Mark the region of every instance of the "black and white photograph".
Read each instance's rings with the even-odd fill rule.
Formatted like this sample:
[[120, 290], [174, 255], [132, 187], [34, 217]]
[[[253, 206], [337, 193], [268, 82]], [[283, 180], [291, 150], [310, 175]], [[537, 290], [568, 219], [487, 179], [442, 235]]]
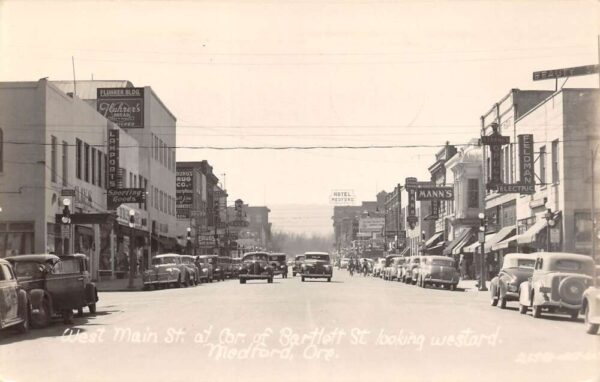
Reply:
[[600, 0], [0, 0], [0, 382], [162, 382], [195, 381], [236, 382], [489, 381], [600, 382]]

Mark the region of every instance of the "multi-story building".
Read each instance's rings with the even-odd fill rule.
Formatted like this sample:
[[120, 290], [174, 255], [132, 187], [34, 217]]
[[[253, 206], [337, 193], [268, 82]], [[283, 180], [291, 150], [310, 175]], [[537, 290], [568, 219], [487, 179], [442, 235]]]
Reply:
[[435, 221], [431, 217], [432, 212], [431, 209], [431, 203], [427, 202], [416, 202], [416, 215], [418, 219], [412, 228], [407, 220], [407, 206], [403, 207], [403, 213], [404, 225], [406, 228], [406, 247], [409, 248], [407, 255], [414, 256], [424, 255], [423, 249], [427, 238], [431, 239], [434, 235], [435, 229]]

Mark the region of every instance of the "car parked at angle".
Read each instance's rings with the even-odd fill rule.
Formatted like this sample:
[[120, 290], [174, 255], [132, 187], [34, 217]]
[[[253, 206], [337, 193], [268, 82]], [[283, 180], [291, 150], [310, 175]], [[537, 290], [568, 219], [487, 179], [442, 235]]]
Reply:
[[416, 284], [418, 275], [418, 269], [421, 261], [424, 256], [412, 256], [407, 259], [409, 260], [404, 263], [402, 273], [402, 282], [412, 284]]
[[329, 282], [331, 281], [333, 270], [329, 253], [324, 252], [306, 252], [305, 255], [304, 262], [301, 267], [301, 281], [304, 282], [308, 278], [325, 278]]
[[581, 311], [585, 319], [585, 326], [587, 334], [598, 334], [600, 327], [600, 266], [596, 266], [595, 281], [595, 285], [588, 288], [583, 295], [583, 303]]
[[187, 269], [188, 280], [188, 284], [194, 286], [201, 282], [200, 275], [200, 271], [195, 262], [194, 256], [188, 255], [180, 255], [181, 262]]
[[538, 254], [534, 253], [529, 254], [519, 253], [509, 253], [504, 256], [502, 266], [498, 274], [490, 281], [491, 305], [494, 306], [498, 305], [501, 309], [505, 309], [508, 301], [519, 301], [520, 285], [531, 277], [533, 273], [534, 267]]
[[145, 291], [153, 287], [157, 288], [166, 287], [182, 287], [190, 285], [190, 275], [187, 267], [182, 261], [180, 255], [173, 253], [155, 255], [151, 260], [150, 268], [143, 273], [143, 287]]
[[286, 263], [287, 256], [283, 253], [273, 253], [269, 255], [269, 260], [271, 265], [273, 269], [274, 275], [281, 275], [283, 279], [288, 277], [288, 267]]
[[269, 262], [269, 254], [265, 252], [250, 252], [243, 255], [242, 260], [242, 268], [239, 275], [240, 284], [244, 284], [249, 280], [260, 280], [262, 279], [267, 280], [268, 283], [272, 283], [274, 274], [273, 269]]
[[595, 268], [594, 260], [590, 256], [578, 254], [559, 252], [538, 253], [531, 278], [521, 284], [519, 297], [520, 313], [525, 314], [530, 306], [534, 318], [540, 318], [543, 310], [568, 313], [573, 320], [577, 319], [583, 304], [583, 294], [586, 289], [593, 284], [593, 279]]
[[212, 282], [221, 278], [220, 271], [217, 260], [218, 257], [215, 255], [199, 255], [197, 258], [197, 263], [202, 266], [202, 268], [207, 270], [208, 278], [208, 282]]
[[384, 269], [385, 275], [385, 279], [389, 281], [399, 281], [402, 273], [402, 268], [407, 259], [399, 255], [392, 258], [390, 264]]
[[382, 273], [382, 278], [385, 280], [390, 280], [390, 277], [392, 273], [393, 260], [401, 256], [398, 254], [391, 254], [393, 255], [389, 255], [385, 256], [385, 262]]
[[460, 278], [453, 258], [445, 256], [425, 256], [420, 260], [417, 285], [423, 288], [427, 287], [429, 285], [438, 286], [452, 290], [455, 290], [458, 284]]
[[374, 264], [373, 269], [373, 276], [378, 277], [382, 277], [385, 264], [385, 258], [378, 258]]
[[0, 329], [5, 329], [11, 327], [15, 327], [19, 332], [23, 333], [29, 331], [30, 304], [27, 292], [22, 288], [10, 263], [6, 260], [0, 259]]
[[303, 264], [305, 259], [305, 255], [303, 254], [301, 255], [296, 255], [294, 259], [294, 265], [292, 268], [292, 276], [296, 276], [296, 274], [300, 274], [302, 265]]
[[12, 265], [21, 286], [27, 291], [31, 307], [31, 325], [36, 328], [48, 326], [53, 316], [60, 315], [65, 323], [72, 323], [73, 309], [83, 313], [83, 308], [87, 307], [92, 314], [96, 313], [96, 304], [98, 300], [98, 293], [87, 269], [87, 257], [82, 254], [68, 255], [59, 257], [51, 254], [31, 254], [10, 257], [6, 258]]

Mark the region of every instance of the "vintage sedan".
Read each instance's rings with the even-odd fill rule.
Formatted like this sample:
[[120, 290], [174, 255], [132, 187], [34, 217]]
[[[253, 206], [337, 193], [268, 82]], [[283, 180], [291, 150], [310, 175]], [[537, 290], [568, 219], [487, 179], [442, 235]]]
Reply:
[[502, 266], [497, 276], [492, 279], [490, 283], [491, 303], [492, 307], [498, 305], [501, 309], [505, 309], [508, 301], [518, 301], [519, 297], [520, 285], [532, 276], [537, 254], [509, 253], [504, 256]]
[[412, 256], [407, 259], [409, 260], [404, 263], [402, 273], [402, 281], [405, 283], [416, 284], [417, 280], [418, 272], [418, 268], [422, 259], [425, 256]]
[[152, 287], [158, 288], [171, 286], [176, 287], [189, 286], [189, 277], [187, 268], [182, 262], [180, 255], [172, 253], [155, 255], [151, 261], [151, 267], [143, 273], [143, 287], [145, 291]]
[[296, 255], [294, 260], [294, 264], [292, 268], [292, 275], [295, 276], [297, 275], [295, 274], [300, 274], [302, 265], [303, 264], [305, 259], [305, 255]]
[[209, 283], [221, 278], [220, 271], [217, 261], [217, 255], [199, 255], [196, 260], [200, 268], [201, 265], [202, 269], [206, 269]]
[[181, 261], [183, 265], [187, 268], [187, 275], [188, 279], [187, 281], [188, 285], [197, 285], [200, 281], [200, 271], [195, 262], [195, 257], [190, 255], [180, 255]]
[[287, 256], [283, 253], [274, 253], [269, 255], [269, 260], [274, 272], [274, 275], [280, 275], [284, 278], [287, 278], [288, 272], [288, 267], [286, 263]]
[[331, 263], [330, 254], [323, 252], [306, 252], [304, 262], [301, 268], [301, 279], [303, 283], [306, 278], [326, 278], [329, 283], [332, 277], [333, 268]]
[[273, 269], [269, 262], [269, 254], [265, 252], [248, 252], [242, 258], [242, 268], [239, 275], [240, 284], [245, 284], [247, 280], [266, 279], [268, 283], [273, 283]]
[[600, 327], [600, 266], [596, 266], [596, 284], [585, 291], [583, 297], [582, 314], [584, 314], [586, 331], [589, 334], [598, 334]]
[[49, 325], [51, 318], [55, 315], [61, 315], [65, 323], [72, 323], [73, 310], [77, 310], [82, 313], [82, 307], [87, 307], [92, 314], [96, 312], [96, 304], [98, 300], [98, 295], [95, 284], [91, 282], [91, 279], [87, 270], [87, 257], [81, 254], [59, 257], [51, 254], [31, 254], [5, 258], [12, 264], [20, 284], [27, 291], [31, 307], [31, 323], [33, 327], [43, 327]]
[[378, 258], [375, 263], [373, 267], [373, 276], [378, 277], [382, 277], [385, 264], [385, 258]]
[[396, 256], [391, 259], [390, 264], [384, 270], [385, 275], [384, 279], [391, 281], [396, 281], [394, 280], [400, 281], [399, 277], [402, 273], [401, 269], [403, 265], [406, 261], [406, 258], [400, 256]]
[[23, 289], [18, 281], [11, 264], [7, 260], [0, 259], [0, 329], [5, 329], [11, 327], [15, 327], [19, 332], [23, 333], [29, 331], [29, 326], [30, 306], [27, 292]]
[[520, 313], [525, 314], [530, 306], [532, 310], [532, 317], [537, 318], [541, 317], [543, 308], [554, 312], [562, 311], [570, 314], [571, 319], [577, 319], [583, 304], [583, 293], [593, 283], [594, 267], [594, 260], [589, 256], [578, 254], [555, 252], [538, 253], [531, 278], [520, 285], [519, 301], [520, 305]]
[[459, 276], [454, 259], [446, 256], [426, 256], [421, 259], [419, 268], [417, 285], [424, 288], [428, 285], [439, 286], [452, 290], [455, 290], [459, 281]]

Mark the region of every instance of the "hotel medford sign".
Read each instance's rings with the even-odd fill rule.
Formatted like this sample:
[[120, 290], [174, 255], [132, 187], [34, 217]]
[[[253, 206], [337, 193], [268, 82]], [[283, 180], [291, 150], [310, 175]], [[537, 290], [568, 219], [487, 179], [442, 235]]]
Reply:
[[127, 88], [97, 88], [97, 111], [106, 118], [122, 128], [144, 128], [144, 88], [136, 88], [131, 87]]
[[114, 189], [118, 188], [119, 158], [119, 129], [109, 129], [108, 132], [108, 167], [107, 174], [108, 180], [107, 189]]
[[145, 203], [145, 188], [124, 188], [122, 189], [107, 189], [107, 199], [108, 209], [112, 210], [116, 209], [119, 205], [127, 203]]

